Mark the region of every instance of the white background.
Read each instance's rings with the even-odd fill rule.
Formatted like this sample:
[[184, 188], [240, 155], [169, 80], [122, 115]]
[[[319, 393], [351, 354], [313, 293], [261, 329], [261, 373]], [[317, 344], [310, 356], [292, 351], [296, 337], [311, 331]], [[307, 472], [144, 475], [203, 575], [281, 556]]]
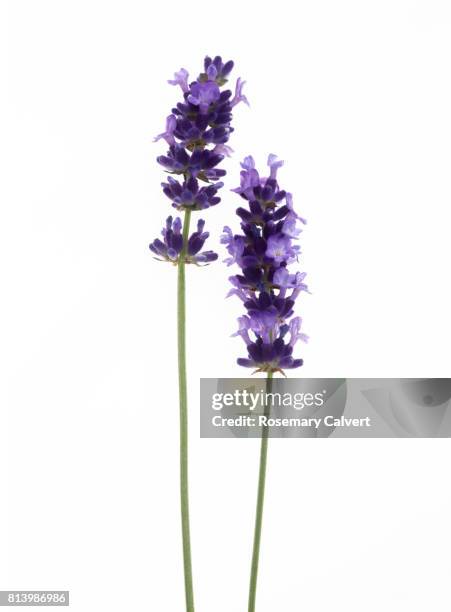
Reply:
[[[451, 129], [451, 11], [449, 3], [436, 1], [182, 2], [16, 0], [0, 4], [1, 120], [1, 231], [0, 589], [70, 589], [73, 611], [183, 611], [178, 495], [178, 422], [175, 345], [175, 269], [152, 260], [147, 245], [158, 233], [171, 207], [158, 186], [164, 175], [154, 159], [165, 147], [151, 142], [180, 93], [165, 82], [182, 65], [195, 77], [206, 53], [234, 59], [252, 106], [235, 109], [232, 158], [221, 205], [205, 213], [214, 249], [224, 223], [237, 227], [237, 196], [228, 191], [238, 183], [238, 160], [251, 152], [262, 165], [270, 151], [288, 160], [279, 178], [309, 223], [303, 235], [303, 266], [313, 293], [298, 302], [311, 343], [303, 348], [303, 376], [450, 376], [449, 260]], [[449, 483], [450, 448], [448, 440], [271, 440], [258, 598], [258, 612], [339, 611], [449, 611], [450, 490]], [[197, 611], [240, 612], [246, 609], [259, 442], [198, 439], [198, 378], [246, 375], [234, 362], [246, 353], [239, 339], [230, 338], [241, 305], [225, 298], [229, 270], [221, 263], [188, 272], [192, 533]]]

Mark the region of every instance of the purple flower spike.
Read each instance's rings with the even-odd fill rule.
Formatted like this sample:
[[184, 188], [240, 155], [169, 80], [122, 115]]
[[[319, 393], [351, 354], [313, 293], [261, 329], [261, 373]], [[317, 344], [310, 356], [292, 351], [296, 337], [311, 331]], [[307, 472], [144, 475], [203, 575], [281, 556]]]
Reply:
[[[222, 200], [218, 195], [223, 186], [222, 178], [227, 174], [220, 166], [225, 156], [230, 156], [233, 150], [226, 144], [232, 132], [232, 110], [242, 93], [243, 84], [239, 78], [234, 98], [231, 90], [224, 88], [234, 65], [232, 61], [223, 61], [219, 55], [212, 58], [206, 57], [204, 61], [204, 71], [190, 84], [188, 71], [182, 67], [168, 83], [181, 87], [183, 95], [166, 120], [166, 129], [153, 140], [164, 140], [168, 146], [166, 153], [157, 157], [157, 161], [169, 175], [162, 185], [163, 192], [170, 200], [173, 207], [182, 212], [204, 210], [218, 204]], [[197, 230], [189, 236], [187, 243], [183, 246], [182, 225], [180, 218], [170, 216], [162, 232], [162, 238], [155, 239], [150, 245], [150, 249], [157, 259], [178, 264], [183, 252], [184, 262], [199, 265], [207, 264], [217, 259], [218, 255], [212, 251], [203, 249], [209, 233], [204, 231], [205, 221], [199, 220]], [[244, 248], [242, 240], [238, 238], [229, 248], [232, 261], [238, 261]]]
[[[219, 167], [225, 156], [230, 156], [232, 150], [227, 144], [233, 129], [232, 124], [232, 111], [241, 93], [243, 83], [239, 80], [234, 98], [231, 90], [223, 88], [233, 67], [233, 61], [224, 62], [220, 56], [212, 58], [206, 57], [204, 63], [205, 72], [201, 73], [195, 81], [188, 83], [188, 73], [183, 67], [169, 83], [180, 86], [184, 96], [173, 109], [166, 122], [166, 130], [157, 136], [154, 140], [165, 140], [170, 147], [165, 154], [157, 157], [157, 161], [168, 173], [181, 175], [182, 180], [178, 185], [170, 180], [162, 184], [164, 193], [171, 198], [176, 208], [180, 210], [200, 210], [216, 204], [221, 200], [215, 193], [224, 185], [218, 180], [225, 176], [226, 171]], [[193, 183], [193, 180], [211, 184], [203, 188]]]
[[243, 338], [247, 348], [248, 356], [237, 360], [240, 366], [253, 368], [261, 372], [273, 372], [300, 367], [304, 361], [293, 357], [293, 348], [298, 340], [306, 342], [308, 338], [301, 330], [301, 318], [293, 316], [295, 301], [301, 292], [309, 290], [304, 282], [305, 273], [289, 271], [288, 266], [298, 258], [300, 251], [299, 245], [294, 244], [300, 233], [297, 222], [306, 223], [294, 210], [292, 196], [279, 188], [277, 181], [277, 171], [284, 163], [272, 154], [267, 158], [271, 176], [262, 179], [255, 167], [254, 159], [249, 155], [242, 163], [240, 187], [234, 190], [247, 202], [247, 207], [240, 207], [236, 211], [241, 220], [241, 234], [235, 234], [226, 226], [220, 242], [226, 246], [229, 257], [224, 260], [229, 265], [236, 264], [241, 268], [240, 273], [230, 278], [232, 288], [227, 295], [236, 295], [243, 303], [247, 314], [239, 318], [239, 328], [235, 335]]

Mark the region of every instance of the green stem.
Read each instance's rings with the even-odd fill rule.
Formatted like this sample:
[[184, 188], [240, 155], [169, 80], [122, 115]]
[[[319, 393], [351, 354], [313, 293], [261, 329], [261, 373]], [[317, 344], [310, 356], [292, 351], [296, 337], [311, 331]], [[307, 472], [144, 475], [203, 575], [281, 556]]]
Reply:
[[[268, 441], [268, 428], [265, 426], [262, 431], [258, 485], [253, 548], [250, 580], [248, 606], [248, 612], [255, 612], [256, 595], [260, 548], [265, 488]], [[272, 388], [272, 372], [268, 372], [266, 387], [267, 393], [270, 393]], [[264, 415], [269, 416], [271, 406], [265, 402]]]
[[178, 267], [177, 298], [178, 359], [180, 412], [180, 489], [183, 555], [185, 588], [186, 608], [187, 612], [194, 612], [194, 602], [191, 555], [188, 486], [188, 429], [187, 396], [186, 351], [186, 326], [185, 321], [186, 317], [185, 300], [185, 263], [186, 247], [188, 238], [191, 212], [185, 211], [183, 230], [184, 246], [179, 258]]

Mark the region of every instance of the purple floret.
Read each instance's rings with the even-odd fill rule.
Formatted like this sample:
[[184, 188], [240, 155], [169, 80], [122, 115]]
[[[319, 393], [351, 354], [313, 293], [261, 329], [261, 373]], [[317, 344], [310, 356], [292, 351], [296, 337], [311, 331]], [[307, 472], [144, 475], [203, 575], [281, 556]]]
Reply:
[[201, 113], [203, 114], [207, 113], [210, 106], [211, 105], [217, 102], [220, 96], [220, 89], [216, 82], [211, 81], [207, 81], [202, 83], [195, 83], [191, 86], [187, 101], [194, 106], [198, 106]]
[[193, 177], [181, 183], [172, 177], [168, 177], [168, 183], [162, 183], [163, 191], [167, 197], [171, 199], [174, 207], [179, 210], [202, 210], [216, 205], [220, 202], [220, 198], [216, 194], [223, 185], [223, 183], [219, 182], [200, 187], [199, 182]]
[[[157, 259], [161, 261], [167, 261], [177, 266], [184, 247], [182, 231], [182, 222], [178, 216], [173, 220], [171, 216], [166, 219], [166, 224], [162, 231], [163, 240], [157, 238], [148, 246]], [[197, 224], [197, 230], [190, 235], [187, 241], [184, 252], [185, 262], [198, 265], [203, 264], [207, 264], [217, 259], [218, 255], [211, 250], [205, 251], [201, 251], [205, 242], [209, 236], [209, 232], [204, 232], [205, 220], [199, 220]]]
[[223, 62], [221, 57], [217, 56], [213, 59], [207, 56], [204, 61], [204, 70], [206, 71], [199, 76], [199, 80], [203, 81], [208, 80], [217, 82], [220, 86], [225, 84], [228, 80], [228, 76], [232, 70], [234, 65], [233, 61], [230, 60], [224, 63]]
[[155, 254], [157, 259], [164, 261], [168, 261], [176, 264], [183, 247], [182, 224], [181, 219], [177, 216], [174, 221], [171, 215], [166, 219], [166, 224], [161, 233], [163, 237], [163, 241], [157, 238], [149, 246], [150, 250]]
[[168, 80], [168, 83], [172, 85], [176, 85], [180, 86], [183, 92], [185, 93], [189, 91], [188, 80], [189, 74], [187, 70], [182, 67], [179, 71], [174, 74], [174, 80]]
[[267, 258], [272, 259], [273, 264], [278, 264], [291, 262], [296, 256], [296, 246], [292, 245], [290, 237], [282, 233], [276, 233], [268, 237], [267, 246], [265, 254]]

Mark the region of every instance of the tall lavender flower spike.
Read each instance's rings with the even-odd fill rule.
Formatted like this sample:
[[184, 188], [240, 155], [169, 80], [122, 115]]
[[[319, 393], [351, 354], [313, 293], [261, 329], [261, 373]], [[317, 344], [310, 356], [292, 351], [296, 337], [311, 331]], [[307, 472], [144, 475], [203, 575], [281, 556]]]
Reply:
[[[173, 206], [180, 210], [198, 210], [219, 204], [220, 198], [215, 195], [223, 186], [223, 182], [216, 182], [227, 173], [218, 167], [224, 157], [230, 154], [230, 148], [225, 145], [233, 131], [232, 123], [232, 110], [240, 100], [247, 103], [246, 97], [242, 94], [243, 83], [241, 79], [237, 80], [235, 95], [228, 89], [220, 89], [226, 84], [233, 67], [233, 61], [223, 62], [220, 56], [213, 58], [205, 57], [204, 70], [195, 80], [188, 85], [188, 72], [182, 68], [169, 83], [181, 86], [184, 99], [176, 105], [166, 120], [166, 131], [158, 135], [155, 139], [163, 139], [170, 145], [166, 155], [159, 156], [157, 160], [167, 172], [175, 176], [169, 178], [167, 183], [162, 183], [163, 191], [172, 202]], [[210, 187], [202, 187], [200, 183], [208, 183]]]
[[220, 55], [213, 58], [205, 57], [203, 72], [195, 80], [190, 82], [188, 71], [182, 67], [168, 83], [181, 88], [182, 98], [166, 119], [165, 131], [155, 137], [155, 141], [164, 140], [168, 146], [167, 152], [156, 159], [169, 176], [162, 184], [163, 193], [184, 218], [168, 216], [160, 238], [156, 238], [149, 246], [155, 258], [177, 266], [177, 317], [180, 414], [180, 492], [186, 607], [187, 612], [194, 612], [194, 599], [192, 573], [188, 489], [188, 433], [185, 312], [185, 264], [204, 265], [217, 259], [217, 254], [211, 251], [201, 251], [209, 235], [204, 229], [205, 222], [199, 219], [196, 231], [189, 235], [191, 213], [217, 205], [220, 201], [218, 193], [223, 186], [222, 179], [227, 172], [219, 167], [224, 157], [230, 155], [231, 149], [226, 145], [232, 132], [232, 109], [241, 101], [248, 103], [242, 91], [244, 83], [238, 78], [234, 95], [229, 89], [223, 89], [233, 68], [233, 61], [222, 62]]
[[242, 234], [234, 235], [230, 227], [225, 227], [220, 241], [225, 245], [230, 256], [225, 260], [228, 265], [236, 263], [241, 269], [240, 273], [229, 278], [233, 287], [228, 294], [238, 296], [243, 302], [245, 313], [239, 320], [239, 329], [234, 335], [242, 337], [246, 345], [248, 357], [238, 359], [238, 365], [254, 368], [259, 372], [273, 373], [299, 367], [304, 363], [302, 359], [293, 357], [293, 350], [297, 341], [307, 341], [307, 336], [300, 331], [302, 321], [299, 316], [294, 316], [295, 301], [302, 291], [309, 290], [304, 282], [305, 273], [289, 271], [289, 266], [298, 260], [301, 248], [295, 243], [301, 231], [300, 223], [306, 222], [294, 212], [292, 195], [279, 188], [277, 177], [278, 169], [284, 164], [274, 155], [268, 155], [269, 174], [268, 178], [261, 178], [255, 167], [254, 159], [250, 156], [243, 159], [240, 186], [233, 190], [246, 201], [247, 207], [239, 207], [236, 212], [241, 220]]
[[[219, 55], [213, 59], [206, 57], [204, 61], [204, 71], [190, 84], [188, 70], [183, 68], [174, 74], [174, 79], [167, 81], [173, 85], [180, 86], [183, 98], [172, 110], [171, 114], [167, 117], [165, 131], [155, 137], [155, 141], [163, 140], [170, 146], [165, 154], [157, 157], [157, 161], [169, 175], [166, 182], [161, 183], [163, 192], [170, 200], [173, 207], [180, 211], [190, 212], [204, 209], [217, 205], [221, 200], [218, 193], [224, 184], [220, 179], [225, 176], [226, 171], [218, 167], [225, 157], [230, 155], [232, 150], [226, 143], [233, 131], [232, 123], [232, 109], [241, 101], [248, 103], [247, 99], [242, 93], [244, 82], [238, 77], [234, 96], [231, 90], [222, 88], [226, 83], [234, 65], [232, 61], [223, 62]], [[161, 240], [156, 239], [149, 248], [158, 255], [162, 255], [161, 248], [157, 254], [155, 249]], [[198, 263], [198, 260], [186, 258], [184, 263]], [[174, 257], [159, 257], [163, 260], [174, 262]], [[207, 263], [214, 260], [210, 257], [205, 260]]]

